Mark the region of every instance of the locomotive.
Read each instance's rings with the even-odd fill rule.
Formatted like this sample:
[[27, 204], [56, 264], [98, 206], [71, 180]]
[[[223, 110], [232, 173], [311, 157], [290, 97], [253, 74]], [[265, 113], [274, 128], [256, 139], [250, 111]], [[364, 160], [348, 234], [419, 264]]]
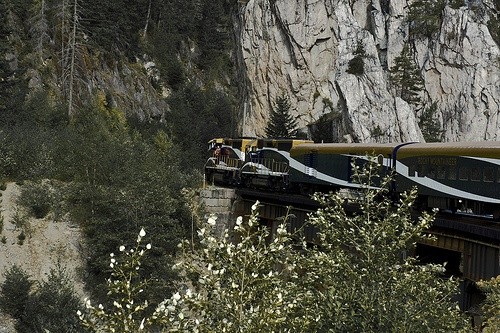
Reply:
[[381, 173], [394, 175], [390, 191], [395, 195], [416, 187], [418, 192], [417, 204], [423, 209], [437, 209], [491, 216], [495, 219], [500, 219], [500, 142], [469, 142], [423, 143], [414, 142], [381, 144], [377, 143], [316, 143], [306, 140], [283, 139], [279, 140], [246, 138], [248, 139], [214, 139], [209, 142], [210, 156], [205, 166], [206, 177], [211, 182], [224, 185], [257, 188], [268, 191], [278, 191], [307, 194], [319, 191], [325, 192], [341, 189], [357, 189], [360, 185], [352, 181], [353, 163], [361, 164], [367, 160], [367, 156], [376, 156], [381, 167]]

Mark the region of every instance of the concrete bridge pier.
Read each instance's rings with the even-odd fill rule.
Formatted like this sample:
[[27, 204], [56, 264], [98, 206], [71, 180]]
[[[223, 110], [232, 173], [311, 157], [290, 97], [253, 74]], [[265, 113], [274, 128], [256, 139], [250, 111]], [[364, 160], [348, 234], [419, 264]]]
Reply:
[[225, 229], [232, 228], [234, 225], [237, 217], [245, 214], [238, 199], [235, 189], [215, 187], [208, 187], [200, 191], [200, 200], [205, 206], [207, 213], [215, 215], [217, 217], [216, 230], [216, 235], [221, 235]]

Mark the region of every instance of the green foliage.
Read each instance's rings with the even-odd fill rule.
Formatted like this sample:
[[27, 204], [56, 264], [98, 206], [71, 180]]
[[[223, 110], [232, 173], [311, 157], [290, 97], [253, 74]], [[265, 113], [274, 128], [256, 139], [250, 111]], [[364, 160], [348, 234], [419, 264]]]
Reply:
[[454, 9], [458, 9], [463, 6], [465, 5], [463, 0], [449, 0], [448, 4], [449, 4], [450, 7]]
[[[320, 318], [318, 331], [343, 332], [454, 332], [467, 331], [468, 322], [451, 299], [457, 290], [458, 282], [441, 277], [444, 267], [433, 265], [419, 265], [415, 258], [405, 257], [405, 253], [412, 248], [432, 222], [432, 217], [425, 212], [416, 222], [412, 217], [412, 208], [416, 195], [416, 189], [402, 196], [396, 206], [388, 197], [387, 192], [391, 182], [390, 177], [380, 178], [378, 164], [367, 163], [364, 169], [354, 168], [353, 181], [361, 184], [361, 190], [347, 197], [340, 193], [314, 196], [323, 207], [311, 218], [310, 223], [319, 230], [317, 247], [308, 252], [304, 269], [307, 274], [303, 282], [320, 287], [314, 291], [317, 307], [316, 312]], [[352, 213], [345, 210], [347, 200], [351, 204], [359, 207], [359, 211]], [[367, 185], [379, 182], [381, 187], [376, 189]]]
[[364, 48], [364, 46], [361, 41], [358, 41], [357, 47], [355, 51], [354, 52], [354, 58], [353, 58], [349, 61], [349, 65], [347, 70], [347, 74], [348, 73], [356, 75], [360, 75], [364, 74], [364, 58], [366, 58], [366, 52]]
[[440, 0], [417, 0], [410, 5], [408, 16], [408, 20], [410, 24], [410, 33], [416, 37], [422, 37], [431, 38], [434, 33], [438, 32], [441, 24], [442, 12], [446, 4], [446, 1]]
[[409, 48], [408, 44], [405, 44], [401, 53], [397, 58], [396, 56], [393, 67], [390, 70], [390, 78], [391, 82], [397, 89], [398, 96], [410, 104], [415, 105], [419, 105], [421, 101], [420, 94], [423, 89], [423, 83], [424, 83], [419, 70], [415, 62], [412, 57], [410, 48]]
[[484, 319], [484, 327], [482, 332], [487, 333], [493, 333], [498, 332], [498, 328], [500, 327], [500, 275], [487, 281], [480, 281], [478, 284], [481, 289], [486, 295], [486, 299], [483, 304], [482, 308]]
[[313, 124], [309, 125], [311, 130], [311, 139], [315, 142], [319, 143], [323, 142], [327, 143], [330, 142], [334, 142], [333, 133], [333, 123], [338, 119], [340, 119], [341, 115], [335, 111], [330, 113], [324, 114]]
[[141, 244], [142, 239], [146, 234], [143, 228], [141, 229], [135, 246], [128, 251], [124, 245], [119, 247], [120, 255], [116, 256], [112, 252], [110, 256], [110, 266], [112, 269], [111, 278], [107, 280], [108, 296], [113, 299], [113, 303], [108, 310], [101, 303], [96, 307], [92, 305], [90, 300], [86, 299], [84, 312], [78, 311], [78, 315], [83, 325], [91, 332], [137, 332], [146, 328], [151, 324], [149, 320], [145, 320], [147, 313], [145, 313], [148, 307], [148, 301], [138, 302], [140, 295], [147, 287], [147, 283], [140, 280], [139, 270], [141, 267], [141, 261], [144, 256], [146, 251], [151, 249], [151, 244], [147, 244], [144, 248]]
[[17, 200], [17, 203], [24, 207], [28, 209], [33, 216], [37, 218], [42, 218], [46, 216], [50, 211], [54, 203], [53, 197], [52, 190], [50, 186], [47, 182], [34, 182], [28, 181], [23, 183], [20, 195]]
[[76, 313], [79, 304], [79, 300], [73, 288], [71, 278], [63, 268], [59, 267], [55, 269], [52, 269], [46, 279], [37, 285], [36, 290], [30, 294], [26, 301], [24, 311], [22, 315], [18, 320], [16, 324], [16, 330], [20, 333], [43, 333], [47, 332], [60, 333], [74, 333], [81, 332], [81, 326]]
[[192, 84], [188, 84], [171, 96], [168, 101], [172, 110], [168, 120], [172, 125], [171, 131], [173, 136], [172, 139], [175, 144], [182, 149], [181, 160], [181, 166], [188, 170], [196, 169], [200, 170], [203, 166], [206, 160], [206, 142], [215, 137], [233, 136], [236, 122], [234, 108], [233, 104], [224, 93], [213, 88], [203, 90]]
[[443, 131], [441, 128], [441, 123], [437, 117], [437, 103], [433, 103], [430, 107], [425, 108], [420, 118], [418, 123], [423, 135], [426, 142], [438, 142], [442, 141]]
[[[78, 112], [71, 124], [51, 120], [58, 111], [51, 103], [42, 103], [39, 110], [33, 105], [25, 109], [31, 115], [8, 126], [1, 122], [0, 139], [0, 170], [7, 176], [14, 179], [26, 179], [21, 189], [20, 203], [27, 208], [27, 212], [41, 218], [51, 211], [56, 219], [66, 213], [81, 226], [90, 250], [87, 269], [89, 290], [98, 298], [102, 297], [103, 281], [109, 270], [107, 255], [119, 244], [125, 244], [139, 224], [156, 231], [153, 240], [157, 246], [152, 251], [151, 259], [141, 272], [142, 277], [151, 278], [151, 295], [146, 295], [151, 303], [162, 301], [161, 295], [171, 291], [171, 280], [176, 276], [171, 272], [172, 260], [178, 242], [186, 234], [185, 221], [189, 221], [183, 198], [179, 194], [183, 188], [199, 184], [200, 175], [182, 170], [180, 156], [190, 158], [180, 154], [164, 125], [162, 130], [144, 127], [131, 128], [123, 112], [107, 105], [104, 94], [98, 94], [93, 102], [88, 104], [86, 109]], [[21, 237], [29, 237], [29, 227], [27, 215], [20, 211], [16, 220]]]
[[371, 129], [370, 133], [372, 137], [377, 138], [383, 137], [385, 133], [378, 124], [375, 128]]
[[31, 227], [29, 219], [29, 217], [24, 211], [20, 209], [16, 209], [14, 215], [11, 220], [11, 223], [14, 224], [16, 230], [20, 231], [19, 235], [18, 236], [18, 244], [21, 245], [23, 244], [27, 234], [28, 236], [31, 232]]
[[187, 289], [175, 294], [158, 307], [155, 316], [167, 329], [179, 329], [183, 331], [218, 332], [286, 332], [308, 332], [312, 323], [306, 319], [312, 315], [303, 305], [308, 296], [301, 287], [301, 280], [296, 271], [296, 258], [301, 255], [294, 246], [292, 236], [286, 230], [286, 224], [282, 224], [277, 227], [273, 240], [269, 242], [269, 230], [264, 226], [259, 226], [257, 214], [258, 202], [253, 206], [253, 213], [246, 222], [239, 216], [233, 229], [225, 231], [221, 238], [214, 237], [215, 218], [209, 218], [207, 224], [198, 231], [201, 245], [200, 249], [192, 250], [192, 245], [187, 242], [183, 243], [183, 256], [177, 265], [189, 279], [187, 285], [194, 286], [194, 290]]
[[17, 244], [19, 245], [23, 245], [26, 238], [26, 236], [24, 230], [22, 230], [20, 234], [17, 236], [18, 240]]
[[88, 0], [80, 2], [81, 12], [81, 19], [82, 29], [89, 34], [89, 39], [112, 54], [116, 54], [116, 50], [119, 49], [124, 52], [129, 58], [133, 58], [139, 51], [140, 39], [140, 32], [146, 23], [148, 7], [148, 0], [129, 1], [125, 0], [108, 1], [100, 0]]
[[[323, 206], [310, 219], [309, 223], [318, 231], [317, 243], [307, 245], [298, 232], [290, 233], [287, 229], [287, 217], [275, 228], [271, 238], [270, 229], [259, 224], [258, 215], [258, 201], [252, 208], [252, 213], [248, 220], [238, 217], [233, 228], [227, 229], [220, 234], [215, 233], [216, 219], [212, 216], [198, 231], [199, 245], [185, 241], [181, 244], [182, 252], [176, 265], [184, 279], [174, 294], [162, 302], [150, 316], [142, 312], [147, 303], [137, 302], [137, 313], [132, 310], [120, 311], [125, 304], [131, 304], [130, 299], [118, 296], [112, 311], [100, 306], [96, 308], [87, 302], [90, 312], [81, 318], [97, 331], [102, 328], [131, 332], [152, 327], [159, 332], [395, 332], [469, 332], [468, 321], [452, 300], [458, 285], [455, 280], [443, 278], [444, 267], [440, 265], [420, 265], [416, 259], [404, 256], [430, 225], [433, 217], [425, 212], [416, 222], [412, 216], [412, 208], [416, 195], [416, 191], [403, 195], [397, 205], [386, 196], [391, 178], [380, 179], [379, 168], [374, 159], [362, 169], [355, 167], [354, 181], [360, 182], [361, 189], [346, 196], [341, 193], [315, 196]], [[124, 262], [119, 258], [111, 257], [114, 273], [118, 280], [111, 280], [110, 287], [127, 286], [124, 290], [136, 290], [142, 286], [141, 279], [135, 288], [129, 274], [115, 272], [130, 272], [144, 253], [138, 247], [134, 252], [119, 248], [127, 256]], [[345, 211], [346, 200], [360, 208], [357, 212]], [[368, 184], [381, 183], [381, 188], [374, 188]], [[137, 244], [145, 234], [141, 231]], [[128, 322], [128, 328], [121, 326], [123, 322]], [[113, 298], [117, 294], [110, 288]]]
[[0, 309], [4, 312], [10, 315], [15, 319], [20, 319], [25, 312], [32, 286], [34, 282], [31, 280], [29, 275], [18, 266], [14, 265], [4, 272], [5, 279], [1, 286], [0, 299]]
[[290, 109], [291, 105], [288, 97], [284, 95], [280, 96], [276, 97], [275, 103], [275, 107], [271, 110], [269, 119], [265, 129], [265, 133], [267, 137], [272, 138], [293, 138], [297, 131], [297, 122], [290, 113]]
[[153, 232], [152, 241], [155, 245], [150, 260], [141, 272], [141, 276], [152, 280], [150, 294], [145, 296], [153, 303], [163, 294], [171, 290], [170, 280], [176, 276], [171, 272], [172, 259], [179, 239], [186, 234], [185, 224], [188, 219], [188, 213], [184, 207], [184, 199], [179, 194], [182, 188], [192, 186], [200, 178], [181, 170], [179, 153], [170, 138], [162, 131], [154, 133], [133, 131], [124, 123], [121, 115], [112, 110], [92, 110], [78, 116], [73, 126], [66, 134], [71, 139], [63, 141], [59, 155], [69, 159], [63, 164], [62, 177], [73, 181], [65, 193], [72, 220], [79, 223], [86, 237], [87, 243], [91, 251], [87, 266], [88, 282], [96, 299], [103, 299], [105, 292], [103, 282], [109, 271], [108, 254], [122, 244], [126, 244], [132, 233], [141, 225]]
[[496, 9], [497, 13], [496, 16], [492, 15], [488, 21], [487, 26], [490, 33], [493, 39], [497, 45], [500, 45], [500, 5], [497, 1], [496, 4], [497, 7]]
[[5, 191], [7, 186], [6, 183], [6, 181], [4, 180], [0, 180], [0, 191]]

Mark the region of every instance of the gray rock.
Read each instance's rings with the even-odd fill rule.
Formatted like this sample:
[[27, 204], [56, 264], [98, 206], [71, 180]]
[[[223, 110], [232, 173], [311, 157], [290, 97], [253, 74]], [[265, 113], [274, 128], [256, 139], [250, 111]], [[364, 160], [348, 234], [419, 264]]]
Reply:
[[[303, 128], [334, 109], [342, 114], [343, 130], [342, 136], [355, 141], [395, 141], [424, 140], [417, 123], [423, 107], [410, 105], [399, 98], [389, 82], [389, 70], [407, 42], [414, 47], [416, 64], [420, 69], [425, 83], [422, 98], [426, 106], [436, 103], [438, 111], [436, 117], [441, 121], [446, 141], [467, 140], [499, 140], [500, 75], [500, 50], [487, 29], [489, 3], [482, 7], [481, 16], [477, 12], [478, 5], [471, 9], [464, 5], [460, 9], [445, 8], [440, 29], [432, 39], [417, 38], [410, 41], [406, 20], [409, 8], [407, 1], [391, 1], [384, 3], [379, 1], [299, 0], [250, 0], [246, 4], [242, 3], [238, 23], [240, 62], [245, 103], [243, 107], [242, 135], [263, 136], [265, 126], [276, 97], [284, 93], [290, 98], [293, 114]], [[359, 41], [363, 43], [366, 53], [363, 75], [346, 73]]]

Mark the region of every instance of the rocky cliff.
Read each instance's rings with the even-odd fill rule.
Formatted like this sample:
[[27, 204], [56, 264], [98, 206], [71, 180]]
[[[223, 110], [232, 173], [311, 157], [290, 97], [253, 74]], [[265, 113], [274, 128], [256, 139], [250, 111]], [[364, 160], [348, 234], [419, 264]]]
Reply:
[[[413, 2], [401, 0], [251, 0], [240, 2], [236, 29], [243, 96], [242, 117], [242, 135], [261, 135], [276, 97], [283, 94], [287, 95], [293, 107], [291, 111], [303, 128], [327, 114], [334, 114], [334, 137], [344, 141], [393, 141], [424, 140], [418, 123], [425, 110], [434, 105], [434, 121], [440, 126], [444, 141], [471, 140], [500, 140], [499, 116], [500, 106], [500, 53], [495, 22], [498, 9], [492, 0], [464, 2], [420, 1], [425, 13], [429, 4], [439, 9], [435, 17], [409, 17]], [[412, 57], [424, 82], [419, 94], [420, 103], [414, 104], [402, 99], [390, 77], [390, 71], [405, 45], [409, 45]], [[363, 72], [353, 74], [348, 69], [360, 43], [364, 46]], [[436, 28], [417, 35], [415, 28], [426, 24]]]

